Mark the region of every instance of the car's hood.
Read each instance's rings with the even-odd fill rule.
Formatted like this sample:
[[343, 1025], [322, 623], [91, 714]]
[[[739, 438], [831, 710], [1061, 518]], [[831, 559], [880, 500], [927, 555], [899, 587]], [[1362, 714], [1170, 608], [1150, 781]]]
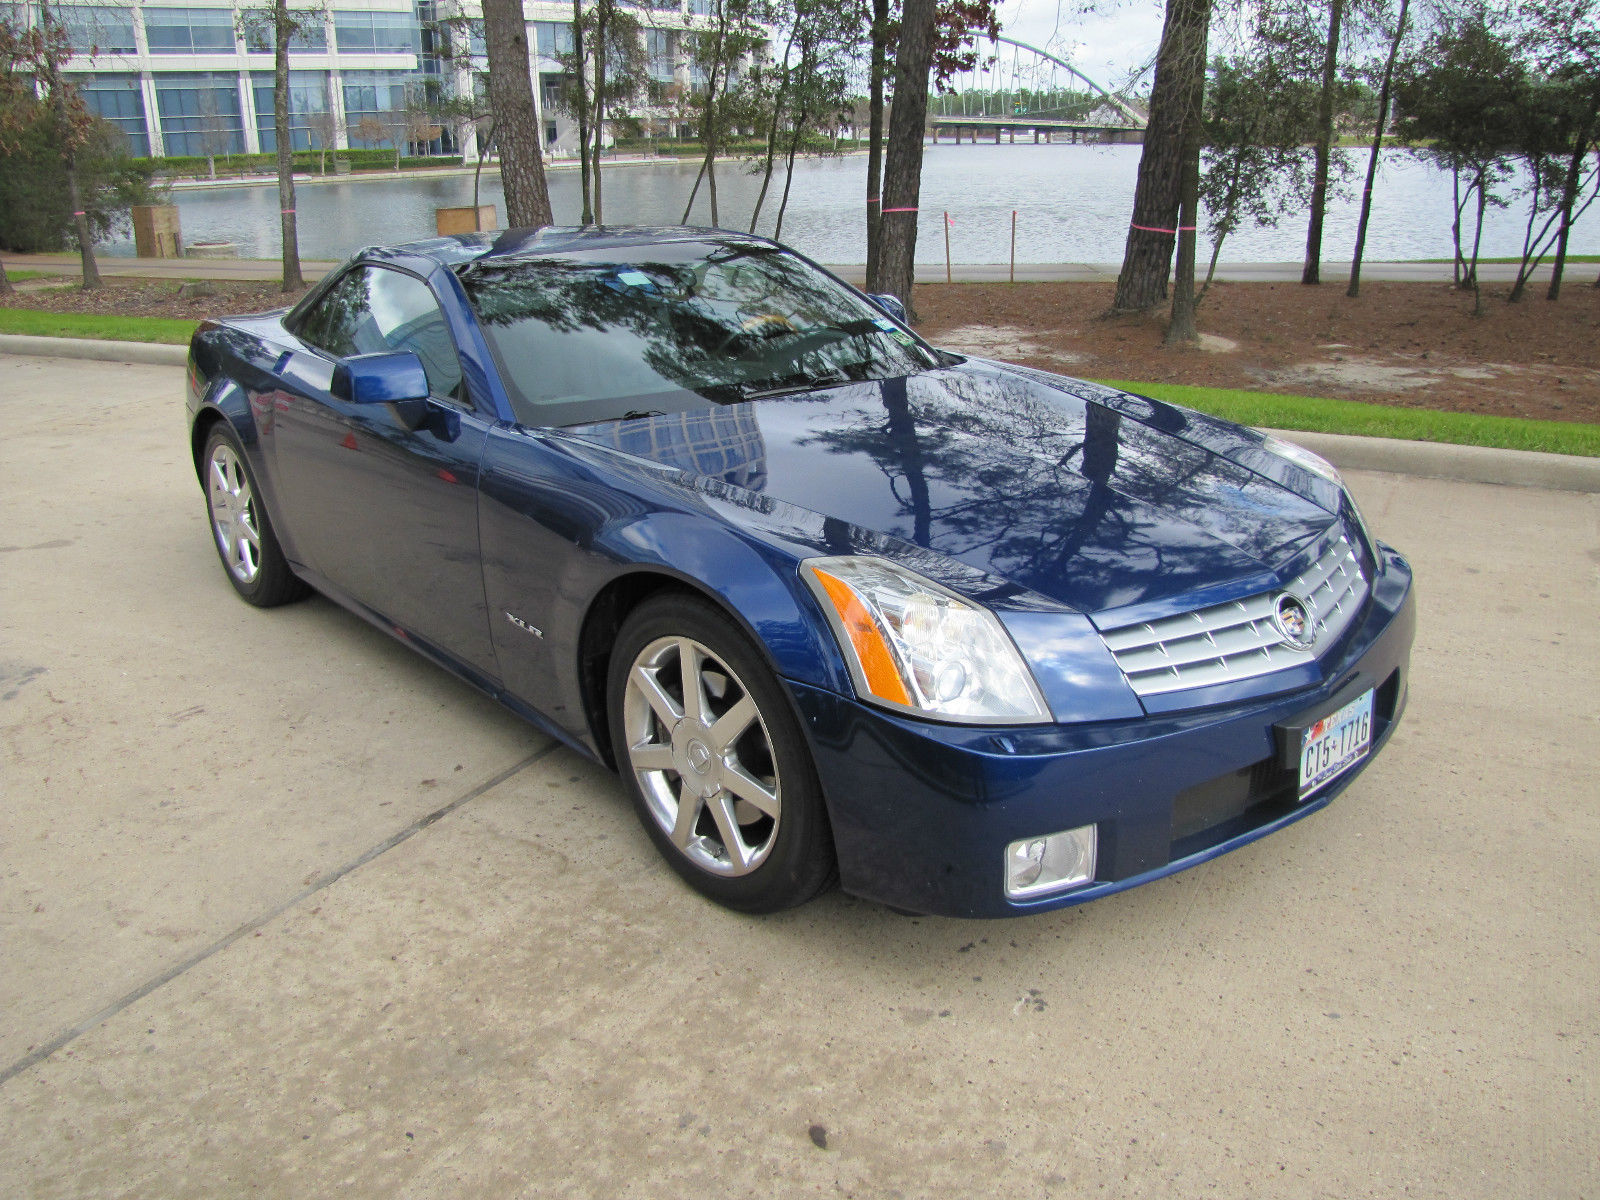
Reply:
[[[568, 433], [685, 471], [684, 482], [712, 480], [761, 497], [825, 517], [944, 555], [1086, 613], [1262, 578], [1284, 564], [1335, 521], [1337, 491], [1262, 449], [1259, 435], [1182, 410], [1086, 383], [976, 361], [905, 379], [850, 385], [721, 408], [589, 426]], [[849, 537], [828, 537], [829, 546], [848, 549]]]

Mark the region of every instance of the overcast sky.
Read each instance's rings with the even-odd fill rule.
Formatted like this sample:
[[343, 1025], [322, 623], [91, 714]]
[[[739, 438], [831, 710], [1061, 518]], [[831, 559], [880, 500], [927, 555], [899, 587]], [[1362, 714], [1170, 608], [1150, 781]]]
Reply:
[[998, 0], [1003, 34], [1056, 53], [1102, 85], [1115, 90], [1130, 74], [1152, 58], [1159, 40], [1164, 6], [1160, 0], [1093, 0], [1097, 11], [1086, 15], [1082, 10], [1086, 0]]

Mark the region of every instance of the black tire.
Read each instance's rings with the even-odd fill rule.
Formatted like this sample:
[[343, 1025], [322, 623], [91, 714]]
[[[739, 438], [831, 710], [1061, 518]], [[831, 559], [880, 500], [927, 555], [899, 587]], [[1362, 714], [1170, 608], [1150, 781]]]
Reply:
[[[668, 594], [648, 600], [630, 614], [615, 640], [608, 673], [608, 721], [618, 769], [644, 828], [667, 861], [696, 890], [725, 907], [748, 913], [767, 913], [804, 904], [834, 881], [835, 857], [823, 796], [809, 749], [781, 685], [747, 637], [712, 604], [684, 594]], [[698, 666], [700, 713], [684, 688], [685, 654]]]
[[236, 592], [249, 603], [261, 608], [273, 607], [302, 599], [311, 589], [292, 572], [282, 552], [237, 436], [225, 422], [218, 422], [208, 434], [203, 455], [201, 481], [206, 500], [208, 526], [225, 575]]

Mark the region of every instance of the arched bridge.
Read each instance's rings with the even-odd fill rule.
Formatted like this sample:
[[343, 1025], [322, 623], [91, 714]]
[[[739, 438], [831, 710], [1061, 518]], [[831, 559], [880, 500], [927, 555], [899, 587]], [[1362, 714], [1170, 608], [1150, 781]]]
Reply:
[[1120, 92], [1111, 92], [1056, 53], [1001, 35], [992, 54], [972, 70], [953, 77], [950, 91], [930, 95], [927, 120], [934, 142], [951, 133], [958, 141], [992, 133], [997, 143], [1007, 136], [1014, 142], [1018, 133], [1033, 135], [1033, 142], [1061, 140], [1107, 142], [1141, 142], [1148, 117], [1124, 94], [1137, 80], [1137, 76]]

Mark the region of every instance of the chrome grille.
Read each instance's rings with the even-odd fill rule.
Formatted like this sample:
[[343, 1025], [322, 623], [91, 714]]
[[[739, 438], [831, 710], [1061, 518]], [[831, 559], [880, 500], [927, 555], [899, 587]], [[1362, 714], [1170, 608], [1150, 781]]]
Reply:
[[1356, 615], [1369, 590], [1357, 554], [1344, 534], [1284, 589], [1303, 599], [1318, 630], [1317, 646], [1306, 652], [1285, 644], [1272, 619], [1278, 590], [1153, 621], [1101, 628], [1101, 635], [1134, 691], [1141, 697], [1221, 684], [1256, 677], [1313, 661], [1318, 650], [1338, 637]]

